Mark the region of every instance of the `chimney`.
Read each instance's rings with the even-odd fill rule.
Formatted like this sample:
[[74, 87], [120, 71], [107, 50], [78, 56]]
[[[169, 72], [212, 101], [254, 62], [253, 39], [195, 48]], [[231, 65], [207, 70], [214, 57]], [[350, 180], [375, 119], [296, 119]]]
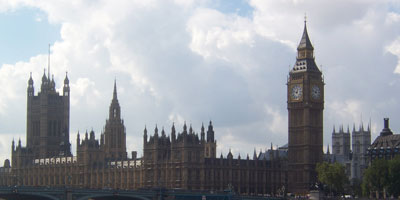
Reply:
[[384, 127], [381, 132], [380, 135], [380, 136], [384, 136], [393, 135], [393, 134], [389, 127], [389, 118], [384, 118]]

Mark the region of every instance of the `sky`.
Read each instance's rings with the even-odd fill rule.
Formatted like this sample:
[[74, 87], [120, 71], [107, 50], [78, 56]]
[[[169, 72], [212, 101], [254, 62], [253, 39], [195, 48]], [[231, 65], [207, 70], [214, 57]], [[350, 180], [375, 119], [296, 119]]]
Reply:
[[231, 150], [234, 155], [252, 155], [254, 148], [258, 151], [286, 144], [288, 136], [287, 105], [287, 77], [296, 60], [296, 48], [302, 35], [306, 14], [308, 32], [314, 47], [316, 63], [323, 72], [325, 84], [324, 134], [324, 147], [330, 146], [333, 126], [358, 127], [363, 123], [366, 128], [371, 121], [373, 141], [383, 127], [383, 117], [389, 117], [391, 130], [400, 134], [400, 2], [393, 0], [341, 0], [335, 1], [319, 0], [130, 0], [55, 1], [51, 0], [2, 0], [0, 6], [0, 161], [10, 157], [11, 141], [21, 138], [22, 144], [26, 145], [26, 90], [30, 72], [32, 72], [36, 94], [39, 90], [42, 74], [47, 65], [49, 43], [51, 72], [54, 76], [57, 90], [61, 91], [64, 78], [67, 70], [71, 88], [70, 131], [73, 155], [76, 150], [75, 144], [77, 131], [95, 130], [97, 139], [104, 127], [112, 97], [113, 83], [116, 78], [120, 105], [126, 128], [128, 152], [138, 150], [138, 156], [142, 154], [142, 136], [145, 125], [150, 132], [157, 126], [169, 134], [173, 122], [180, 132], [184, 122], [192, 126], [195, 132], [200, 132], [201, 124], [213, 121], [219, 154], [226, 154]]

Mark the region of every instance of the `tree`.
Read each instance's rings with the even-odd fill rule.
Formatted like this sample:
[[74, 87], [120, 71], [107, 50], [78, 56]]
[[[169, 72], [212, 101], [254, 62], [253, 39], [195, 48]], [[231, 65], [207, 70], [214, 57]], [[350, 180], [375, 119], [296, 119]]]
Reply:
[[388, 192], [395, 197], [398, 197], [400, 194], [400, 157], [398, 156], [393, 159], [389, 161], [388, 168], [389, 177], [388, 178]]
[[372, 163], [366, 170], [364, 173], [363, 182], [362, 186], [364, 195], [369, 195], [371, 191], [372, 193], [374, 190], [377, 194], [376, 198], [379, 198], [379, 193], [381, 192], [385, 192], [389, 184], [389, 163], [387, 160], [381, 159], [377, 159], [372, 162]]
[[318, 175], [318, 180], [322, 183], [328, 186], [330, 191], [337, 193], [343, 194], [345, 185], [349, 182], [348, 178], [345, 173], [345, 169], [344, 166], [338, 163], [330, 164], [326, 162], [322, 162], [324, 163], [318, 163], [316, 168]]

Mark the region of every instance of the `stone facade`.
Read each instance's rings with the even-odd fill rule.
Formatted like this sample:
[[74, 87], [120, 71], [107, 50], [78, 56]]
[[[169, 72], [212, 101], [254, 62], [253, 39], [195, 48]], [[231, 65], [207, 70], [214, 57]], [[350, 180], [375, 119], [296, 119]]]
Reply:
[[[100, 135], [100, 139], [96, 139], [94, 131], [87, 132], [83, 134], [77, 132], [77, 153], [74, 157], [70, 152], [64, 151], [64, 146], [60, 145], [59, 153], [41, 154], [41, 149], [33, 146], [22, 147], [20, 140], [16, 146], [12, 141], [12, 168], [9, 164], [0, 170], [0, 185], [48, 186], [55, 187], [101, 188], [128, 189], [151, 188], [160, 188], [211, 191], [222, 191], [229, 188], [240, 194], [275, 194], [283, 188], [287, 188], [287, 161], [285, 157], [281, 158], [278, 154], [268, 158], [256, 156], [252, 159], [239, 157], [235, 159], [230, 151], [226, 157], [221, 156], [217, 159], [216, 154], [217, 143], [214, 137], [215, 132], [211, 120], [206, 128], [202, 125], [200, 134], [194, 132], [191, 126], [187, 128], [185, 123], [182, 132], [177, 133], [174, 124], [168, 137], [164, 129], [159, 133], [158, 127], [155, 127], [153, 135], [148, 135], [146, 127], [143, 134], [143, 157], [137, 159], [137, 152], [132, 152], [131, 157], [127, 158], [126, 145], [126, 131], [118, 100], [116, 83], [114, 83], [113, 97], [109, 109], [109, 115], [102, 133]], [[57, 94], [54, 89], [49, 92], [40, 92], [39, 96], [45, 94], [49, 96]], [[34, 95], [29, 90], [33, 83], [30, 78], [28, 89], [28, 98]], [[57, 109], [53, 112], [70, 113], [62, 109]], [[64, 135], [57, 133], [55, 137], [63, 139]], [[64, 89], [68, 86], [68, 80], [66, 76]], [[31, 122], [41, 117], [32, 117]], [[31, 116], [30, 109], [28, 107], [28, 116]], [[44, 150], [54, 148], [45, 146]], [[42, 86], [42, 90], [48, 90]], [[69, 95], [69, 91], [63, 95]], [[36, 149], [40, 153], [36, 155]], [[43, 81], [48, 81], [44, 77]], [[44, 129], [46, 134], [48, 129]], [[27, 134], [31, 134], [31, 129]], [[44, 135], [41, 131], [39, 135]]]
[[332, 134], [332, 149], [331, 162], [338, 162], [344, 165], [346, 170], [346, 174], [352, 182], [360, 182], [362, 178], [363, 171], [368, 167], [367, 158], [367, 150], [371, 144], [371, 132], [369, 124], [367, 130], [365, 130], [362, 123], [357, 131], [354, 124], [352, 132], [350, 132], [349, 126], [345, 132], [342, 125], [337, 132], [334, 127]]

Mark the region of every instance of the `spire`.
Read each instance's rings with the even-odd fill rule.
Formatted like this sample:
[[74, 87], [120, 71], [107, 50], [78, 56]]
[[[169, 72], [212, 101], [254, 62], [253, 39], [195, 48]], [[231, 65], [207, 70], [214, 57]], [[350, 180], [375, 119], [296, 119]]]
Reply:
[[167, 136], [165, 134], [164, 127], [162, 127], [162, 129], [161, 133], [162, 137], [163, 137]]
[[350, 133], [349, 124], [347, 127], [347, 133]]
[[193, 133], [192, 124], [190, 124], [189, 133], [192, 134]]
[[29, 85], [33, 85], [32, 72], [30, 72], [30, 77], [28, 81], [28, 83]]
[[66, 75], [64, 80], [64, 84], [67, 85], [69, 85], [68, 73], [66, 70]]
[[257, 160], [256, 148], [254, 148], [253, 160]]
[[175, 136], [176, 138], [175, 133], [175, 124], [176, 123], [172, 122], [171, 133], [171, 141], [175, 141]]
[[187, 131], [186, 121], [184, 121], [183, 131], [186, 133]]
[[204, 125], [202, 122], [201, 131], [201, 141], [205, 141], [205, 130]]
[[121, 120], [121, 115], [120, 117], [121, 112], [119, 103], [117, 97], [116, 78], [114, 81], [114, 85], [113, 98], [111, 102], [111, 104], [109, 110], [109, 119], [117, 120]]
[[50, 80], [50, 44], [48, 44], [48, 76]]
[[77, 138], [77, 144], [79, 147], [80, 143], [80, 134], [78, 129]]
[[116, 82], [116, 78], [114, 81], [114, 86], [113, 97], [113, 101], [115, 99], [116, 101], [117, 97], [117, 93]]
[[335, 126], [334, 124], [333, 127], [333, 134], [336, 133]]
[[305, 18], [304, 24], [304, 28], [302, 37], [299, 44], [297, 48], [297, 50], [301, 50], [305, 49], [310, 50], [314, 50], [314, 49], [309, 38], [307, 30], [307, 22]]
[[43, 85], [46, 81], [47, 83], [46, 70], [44, 67], [44, 72], [42, 78], [42, 83]]
[[157, 124], [156, 124], [154, 132], [154, 136], [158, 136], [158, 129]]
[[330, 155], [330, 152], [329, 145], [328, 143], [327, 151], [327, 155]]

